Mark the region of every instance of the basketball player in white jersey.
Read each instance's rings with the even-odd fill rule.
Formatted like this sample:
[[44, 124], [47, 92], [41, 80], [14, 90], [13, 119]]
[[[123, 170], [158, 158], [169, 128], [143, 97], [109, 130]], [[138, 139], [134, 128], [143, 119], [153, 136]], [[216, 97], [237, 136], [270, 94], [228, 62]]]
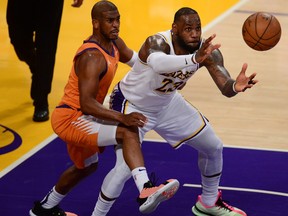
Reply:
[[[247, 214], [243, 211], [227, 204], [222, 200], [222, 195], [218, 188], [222, 170], [222, 155], [223, 143], [215, 133], [207, 120], [200, 112], [184, 99], [177, 90], [183, 88], [188, 80], [193, 76], [200, 67], [206, 67], [215, 83], [224, 96], [232, 97], [259, 82], [254, 79], [256, 72], [249, 76], [245, 75], [247, 64], [243, 64], [241, 71], [235, 80], [231, 78], [223, 63], [223, 58], [219, 49], [220, 45], [211, 45], [214, 35], [205, 40], [201, 38], [201, 24], [199, 16], [195, 10], [185, 7], [176, 12], [171, 30], [161, 32], [147, 38], [140, 50], [133, 67], [115, 88], [111, 96], [110, 105], [112, 109], [125, 113], [139, 112], [145, 115], [148, 120], [144, 127], [139, 128], [140, 141], [150, 129], [155, 131], [162, 137], [175, 149], [183, 145], [191, 146], [199, 152], [198, 162], [202, 180], [202, 192], [192, 210], [195, 215], [236, 216], [243, 216]], [[115, 167], [111, 170], [105, 178], [92, 216], [106, 215], [116, 199], [120, 195], [125, 183], [131, 176], [130, 171], [124, 161], [121, 148], [117, 147], [116, 152], [117, 159]], [[206, 52], [212, 46], [213, 50], [207, 57]]]

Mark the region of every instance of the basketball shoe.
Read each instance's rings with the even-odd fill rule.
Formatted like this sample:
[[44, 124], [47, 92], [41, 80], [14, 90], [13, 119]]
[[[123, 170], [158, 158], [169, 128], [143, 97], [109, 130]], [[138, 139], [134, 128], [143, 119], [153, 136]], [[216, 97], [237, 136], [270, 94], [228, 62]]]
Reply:
[[161, 202], [170, 199], [177, 191], [179, 187], [179, 183], [178, 180], [174, 179], [169, 179], [164, 183], [158, 186], [154, 186], [150, 181], [144, 184], [144, 187], [136, 201], [140, 204], [139, 210], [141, 213], [146, 214], [153, 212], [158, 206]]
[[239, 209], [235, 207], [233, 207], [229, 205], [222, 200], [222, 195], [221, 191], [219, 191], [218, 196], [218, 198], [214, 206], [207, 206], [202, 202], [200, 194], [198, 197], [198, 200], [194, 206], [193, 205], [192, 212], [197, 216], [208, 216], [206, 215], [215, 216], [247, 216], [246, 213]]
[[58, 206], [56, 206], [50, 209], [46, 209], [42, 207], [40, 202], [38, 201], [36, 201], [34, 207], [29, 212], [30, 216], [67, 216], [65, 212]]

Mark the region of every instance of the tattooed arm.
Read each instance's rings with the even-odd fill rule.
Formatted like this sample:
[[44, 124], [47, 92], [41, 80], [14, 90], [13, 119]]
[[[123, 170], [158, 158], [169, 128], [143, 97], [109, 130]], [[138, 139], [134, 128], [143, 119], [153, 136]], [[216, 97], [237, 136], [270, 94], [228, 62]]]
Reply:
[[227, 70], [224, 66], [224, 62], [223, 57], [219, 49], [217, 49], [212, 52], [210, 56], [205, 59], [206, 60], [199, 65], [201, 66], [205, 66], [209, 72], [215, 83], [221, 92], [221, 93], [227, 97], [231, 97], [235, 96], [238, 92], [244, 92], [247, 88], [251, 88], [251, 87], [259, 81], [257, 80], [253, 80], [256, 75], [256, 73], [251, 74], [253, 75], [248, 76], [247, 77], [245, 73], [247, 68], [247, 63], [243, 64], [241, 71], [237, 77], [236, 80], [232, 78]]

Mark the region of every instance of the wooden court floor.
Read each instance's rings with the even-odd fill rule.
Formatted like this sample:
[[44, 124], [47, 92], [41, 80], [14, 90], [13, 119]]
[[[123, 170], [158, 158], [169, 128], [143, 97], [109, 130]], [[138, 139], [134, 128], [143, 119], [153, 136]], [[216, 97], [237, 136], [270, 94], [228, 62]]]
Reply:
[[[206, 70], [202, 69], [189, 81], [185, 88], [180, 92], [209, 119], [215, 130], [226, 145], [241, 147], [273, 149], [288, 151], [288, 66], [287, 62], [288, 40], [288, 0], [276, 0], [272, 2], [265, 0], [197, 1], [166, 1], [160, 0], [137, 2], [130, 0], [125, 1], [115, 0], [121, 14], [121, 35], [132, 49], [138, 50], [144, 39], [150, 34], [170, 28], [175, 11], [183, 6], [189, 6], [197, 10], [202, 18], [203, 30], [203, 37], [209, 37], [213, 32], [217, 35], [215, 42], [223, 44], [220, 49], [224, 56], [224, 62], [232, 77], [236, 77], [240, 71], [243, 63], [248, 63], [248, 73], [258, 72], [257, 78], [260, 82], [254, 88], [229, 99], [221, 95]], [[22, 144], [19, 148], [6, 154], [0, 155], [0, 172], [25, 155], [42, 143], [50, 139], [53, 133], [49, 122], [41, 123], [34, 123], [31, 119], [33, 111], [32, 102], [29, 97], [30, 79], [30, 74], [27, 66], [18, 60], [9, 41], [7, 26], [5, 19], [7, 0], [0, 1], [0, 68], [1, 72], [0, 81], [0, 125], [2, 133], [0, 135], [0, 148], [12, 142], [13, 138], [2, 125], [17, 133], [21, 138]], [[80, 43], [91, 33], [90, 10], [95, 1], [85, 0], [83, 6], [78, 9], [70, 7], [71, 2], [67, 0], [65, 3], [59, 39], [52, 93], [49, 97], [51, 112], [60, 99], [69, 73], [73, 56]], [[250, 49], [244, 42], [241, 35], [242, 24], [248, 16], [257, 11], [265, 11], [274, 14], [280, 22], [282, 27], [282, 37], [277, 46], [268, 51], [260, 52]], [[120, 65], [114, 84], [128, 71], [128, 66]], [[152, 132], [147, 135], [146, 139], [162, 139]]]

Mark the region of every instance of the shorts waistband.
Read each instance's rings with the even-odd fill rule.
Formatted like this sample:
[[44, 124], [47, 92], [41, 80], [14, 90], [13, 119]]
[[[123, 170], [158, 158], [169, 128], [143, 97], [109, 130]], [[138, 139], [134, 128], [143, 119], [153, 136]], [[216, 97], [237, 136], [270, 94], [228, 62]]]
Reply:
[[[67, 108], [75, 110], [75, 109], [75, 108], [73, 108], [70, 106], [66, 104], [61, 104], [63, 105], [56, 106], [56, 108]], [[80, 109], [76, 109], [78, 111], [82, 110]]]

